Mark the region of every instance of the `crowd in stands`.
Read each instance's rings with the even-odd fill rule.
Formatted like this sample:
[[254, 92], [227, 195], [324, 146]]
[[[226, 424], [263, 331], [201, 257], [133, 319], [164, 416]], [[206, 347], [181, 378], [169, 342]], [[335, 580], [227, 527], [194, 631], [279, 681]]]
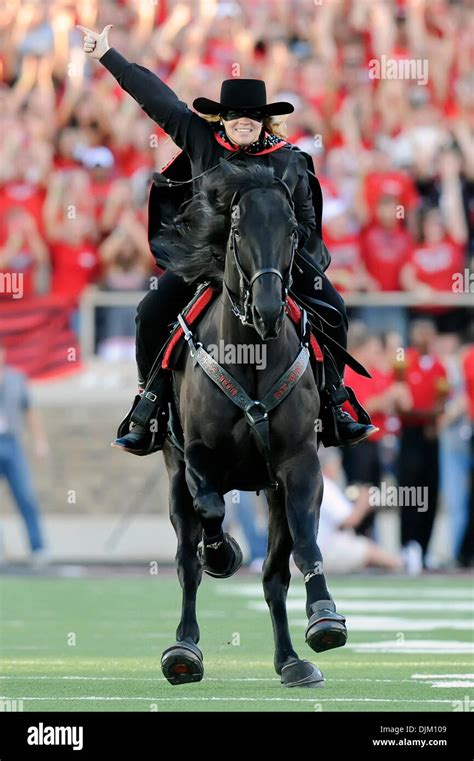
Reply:
[[[95, 282], [108, 289], [123, 290], [141, 287], [154, 268], [146, 242], [147, 191], [152, 171], [161, 169], [175, 149], [168, 138], [121, 89], [107, 71], [82, 53], [82, 35], [75, 24], [99, 29], [112, 22], [111, 42], [127, 57], [155, 71], [189, 104], [198, 94], [216, 97], [221, 80], [234, 76], [261, 77], [266, 81], [269, 99], [290, 99], [296, 109], [287, 122], [288, 140], [312, 154], [325, 198], [324, 236], [332, 256], [331, 278], [342, 291], [414, 291], [432, 301], [437, 290], [452, 291], [453, 276], [468, 269], [472, 255], [474, 155], [468, 145], [474, 129], [474, 92], [472, 73], [474, 19], [468, 2], [441, 0], [333, 0], [319, 4], [311, 0], [196, 0], [143, 3], [132, 0], [76, 2], [72, 0], [8, 0], [0, 11], [0, 126], [3, 139], [0, 148], [0, 269], [24, 272], [23, 295], [50, 291], [77, 301], [86, 285]], [[426, 64], [426, 76], [410, 72], [374, 77], [373, 62], [384, 58], [393, 62], [408, 59]]]
[[[398, 435], [406, 454], [394, 466], [399, 483], [416, 484], [426, 475], [426, 457], [432, 457], [430, 496], [436, 503], [439, 484], [452, 523], [453, 555], [466, 565], [473, 561], [463, 542], [472, 534], [472, 456], [467, 421], [474, 419], [474, 357], [468, 307], [436, 306], [436, 292], [473, 294], [474, 220], [474, 99], [473, 60], [474, 14], [469, 0], [218, 0], [155, 1], [112, 0], [4, 0], [0, 12], [0, 273], [22, 273], [23, 301], [47, 294], [59, 299], [73, 316], [83, 291], [92, 284], [113, 291], [141, 290], [157, 272], [147, 244], [147, 200], [151, 174], [161, 169], [177, 151], [168, 136], [148, 118], [105, 69], [82, 52], [83, 36], [76, 24], [99, 30], [112, 22], [110, 41], [123, 55], [155, 72], [189, 105], [197, 95], [217, 98], [221, 80], [235, 76], [264, 78], [269, 100], [290, 100], [296, 109], [286, 122], [287, 139], [312, 155], [324, 196], [323, 235], [333, 260], [328, 275], [343, 293], [395, 291], [415, 293], [424, 303], [411, 311], [399, 305], [377, 308], [359, 305], [350, 316], [362, 323], [352, 331], [352, 349], [371, 369], [375, 380], [368, 390], [359, 386], [363, 379], [350, 378], [360, 397], [383, 429], [378, 440], [343, 456], [347, 481], [357, 488], [356, 507], [369, 520], [369, 487], [379, 485], [391, 467], [386, 444]], [[111, 358], [133, 353], [134, 308], [100, 312], [99, 352]], [[436, 507], [417, 513], [402, 526], [402, 544], [417, 543], [422, 553], [411, 563], [424, 562]], [[432, 322], [410, 326], [414, 317], [432, 317]], [[0, 304], [13, 300], [0, 289]], [[395, 350], [408, 344], [412, 347], [399, 357]], [[374, 61], [386, 67], [379, 77]]]

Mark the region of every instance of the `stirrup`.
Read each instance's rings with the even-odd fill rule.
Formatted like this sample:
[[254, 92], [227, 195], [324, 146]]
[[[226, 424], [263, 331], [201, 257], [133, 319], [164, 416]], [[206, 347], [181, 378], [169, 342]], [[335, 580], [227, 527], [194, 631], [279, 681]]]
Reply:
[[133, 418], [134, 412], [141, 399], [141, 395], [137, 395], [134, 399], [131, 408], [119, 425], [117, 430], [116, 441], [111, 445], [130, 453], [139, 456], [145, 456], [162, 450], [167, 434], [167, 422], [166, 407], [156, 416], [162, 418], [158, 427], [157, 431], [147, 431], [147, 446], [142, 449], [133, 450], [125, 447], [116, 445], [117, 440], [121, 439], [132, 433], [131, 423], [134, 423]]
[[[342, 383], [338, 386], [326, 387], [325, 391], [320, 394], [321, 400], [321, 410], [320, 414], [323, 429], [321, 437], [321, 442], [325, 447], [350, 445], [354, 445], [376, 433], [379, 429], [372, 425], [370, 416], [357, 399], [352, 388], [344, 386]], [[367, 432], [351, 442], [346, 443], [340, 439], [335, 411], [335, 407], [342, 406], [345, 402], [349, 402], [357, 416], [356, 422], [367, 428]]]

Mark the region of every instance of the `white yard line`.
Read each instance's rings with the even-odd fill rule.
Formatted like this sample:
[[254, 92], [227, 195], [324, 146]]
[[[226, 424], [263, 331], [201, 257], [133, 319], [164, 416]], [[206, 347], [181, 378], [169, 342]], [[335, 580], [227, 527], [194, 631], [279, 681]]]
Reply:
[[[345, 610], [347, 625], [349, 632], [415, 632], [430, 631], [442, 629], [447, 629], [459, 631], [471, 631], [473, 625], [469, 618], [462, 620], [458, 618], [454, 619], [450, 617], [429, 619], [419, 618], [409, 618], [390, 616], [361, 616], [347, 614]], [[307, 619], [298, 619], [290, 619], [290, 627], [307, 627]]]
[[447, 640], [412, 640], [405, 638], [399, 641], [387, 640], [375, 642], [357, 643], [348, 643], [345, 647], [351, 649], [356, 652], [388, 652], [400, 654], [401, 653], [424, 653], [428, 654], [439, 653], [474, 653], [474, 649], [472, 643], [468, 642]]
[[[55, 681], [67, 680], [74, 681], [115, 681], [126, 682], [130, 681], [145, 682], [165, 682], [167, 681], [161, 674], [154, 677], [114, 677], [64, 676], [46, 676], [42, 675], [26, 676], [23, 675], [19, 676], [0, 675], [0, 680], [24, 680], [28, 681], [32, 680]], [[237, 677], [227, 678], [205, 677], [205, 682], [215, 682], [220, 683], [233, 682], [237, 683], [256, 682], [271, 682], [280, 684], [279, 677]], [[358, 678], [350, 677], [350, 682], [375, 683], [386, 683], [397, 684], [402, 683], [413, 684], [414, 682], [410, 679], [398, 679]], [[349, 678], [337, 678], [331, 677], [329, 681], [347, 683]]]
[[209, 697], [171, 697], [167, 698], [146, 696], [142, 697], [133, 696], [129, 697], [117, 696], [45, 697], [34, 697], [28, 696], [14, 697], [0, 696], [0, 700], [45, 701], [57, 702], [70, 701], [117, 701], [126, 702], [130, 701], [163, 702], [187, 701], [194, 702], [308, 702], [312, 703], [325, 702], [339, 702], [344, 703], [349, 702], [392, 703], [415, 703], [452, 704], [452, 699], [410, 699], [372, 698], [368, 697], [362, 698], [323, 698], [318, 691], [313, 698], [269, 697], [235, 697], [231, 696]]
[[450, 678], [455, 679], [474, 679], [474, 674], [470, 673], [464, 674], [456, 674], [447, 673], [443, 674], [413, 674], [411, 679], [425, 679], [429, 680]]
[[[469, 601], [473, 601], [474, 595], [472, 588], [449, 590], [438, 588], [429, 589], [411, 586], [411, 579], [406, 579], [406, 586], [384, 588], [380, 586], [370, 586], [370, 582], [363, 586], [354, 588], [347, 586], [341, 588], [334, 581], [330, 586], [337, 603], [339, 605], [338, 595], [344, 596], [347, 601], [356, 598], [365, 598], [370, 601], [378, 597], [383, 599], [392, 598], [400, 598], [400, 600], [413, 600], [414, 597], [452, 600], [454, 598]], [[217, 596], [226, 596], [231, 595], [247, 597], [264, 597], [261, 582], [254, 583], [230, 584], [220, 587], [216, 587], [214, 591]], [[290, 587], [288, 596], [289, 600], [296, 599], [305, 600], [304, 586]]]
[[[406, 600], [394, 601], [374, 600], [356, 601], [345, 598], [337, 598], [337, 609], [347, 614], [353, 611], [368, 613], [372, 612], [379, 613], [395, 612], [400, 613], [406, 613], [410, 611], [414, 611], [418, 613], [429, 612], [446, 612], [446, 617], [453, 612], [459, 612], [471, 614], [474, 612], [474, 604], [468, 601], [464, 602], [414, 602]], [[287, 601], [287, 611], [300, 610], [304, 605], [304, 599], [293, 599]], [[268, 610], [266, 603], [262, 601], [258, 600], [247, 603], [251, 609], [262, 610]]]

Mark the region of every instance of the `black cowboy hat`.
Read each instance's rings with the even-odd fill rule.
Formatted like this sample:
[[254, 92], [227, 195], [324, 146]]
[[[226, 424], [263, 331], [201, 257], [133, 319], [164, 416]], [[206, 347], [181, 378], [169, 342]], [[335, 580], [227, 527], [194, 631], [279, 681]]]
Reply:
[[235, 111], [259, 111], [265, 116], [281, 115], [293, 112], [295, 108], [288, 102], [276, 102], [267, 104], [266, 88], [264, 80], [254, 79], [242, 79], [236, 78], [223, 81], [221, 86], [220, 103], [203, 97], [198, 98], [193, 101], [193, 106], [199, 113], [213, 115], [224, 113], [228, 110]]

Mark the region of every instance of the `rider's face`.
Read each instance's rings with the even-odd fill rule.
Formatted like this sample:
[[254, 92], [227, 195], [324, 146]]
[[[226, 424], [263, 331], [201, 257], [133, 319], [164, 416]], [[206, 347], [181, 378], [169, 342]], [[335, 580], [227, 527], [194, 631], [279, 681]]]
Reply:
[[227, 120], [223, 118], [222, 119], [227, 136], [235, 143], [242, 146], [249, 145], [257, 140], [260, 134], [262, 127], [262, 121], [258, 121], [245, 115], [242, 115], [237, 118]]

